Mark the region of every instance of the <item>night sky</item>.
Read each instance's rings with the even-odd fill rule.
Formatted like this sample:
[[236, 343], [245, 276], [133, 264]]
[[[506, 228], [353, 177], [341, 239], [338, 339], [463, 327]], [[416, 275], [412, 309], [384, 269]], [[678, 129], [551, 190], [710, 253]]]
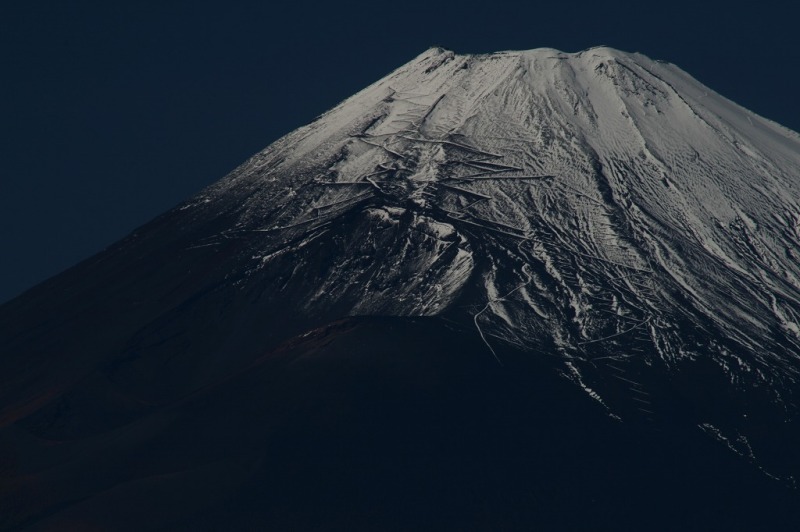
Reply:
[[548, 47], [571, 52], [602, 44], [673, 62], [721, 94], [766, 117], [800, 132], [800, 107], [797, 103], [800, 57], [799, 15], [757, 1], [746, 11], [719, 2], [696, 5], [674, 2], [493, 2], [377, 1], [365, 3], [329, 2], [138, 2], [31, 2], [3, 2], [0, 11], [0, 157], [0, 301], [4, 301], [89, 256], [218, 179], [254, 153], [436, 44], [463, 54]]

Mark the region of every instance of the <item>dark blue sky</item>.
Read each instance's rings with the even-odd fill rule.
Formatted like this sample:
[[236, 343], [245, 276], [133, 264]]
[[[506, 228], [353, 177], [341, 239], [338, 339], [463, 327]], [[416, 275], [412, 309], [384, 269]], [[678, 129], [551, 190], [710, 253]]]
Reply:
[[443, 2], [439, 1], [295, 2], [64, 2], [34, 1], [4, 2], [0, 10], [0, 136], [0, 302], [96, 252], [223, 175], [252, 154], [435, 44], [463, 53], [551, 47], [573, 52], [601, 44], [674, 62], [721, 94], [796, 131], [800, 129], [800, 107], [797, 103], [800, 60], [797, 14], [764, 2], [751, 4], [749, 12], [717, 1], [694, 5], [684, 2]]

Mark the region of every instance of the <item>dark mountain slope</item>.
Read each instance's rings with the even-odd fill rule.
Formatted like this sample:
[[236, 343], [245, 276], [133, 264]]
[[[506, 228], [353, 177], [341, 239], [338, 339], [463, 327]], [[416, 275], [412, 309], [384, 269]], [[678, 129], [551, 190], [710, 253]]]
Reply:
[[671, 65], [605, 47], [573, 54], [548, 49], [469, 56], [434, 48], [262, 151], [219, 182], [92, 258], [0, 307], [0, 427], [3, 525], [12, 529], [94, 523], [101, 528], [222, 528], [273, 525], [278, 528], [456, 529], [549, 528], [681, 528], [782, 527], [794, 519], [800, 463], [797, 397], [800, 351], [800, 148], [797, 134], [742, 109]]
[[165, 408], [153, 409], [126, 426], [102, 432], [88, 431], [62, 441], [51, 438], [75, 418], [103, 424], [102, 416], [119, 417], [105, 400], [109, 412], [99, 413], [79, 403], [66, 406], [61, 417], [31, 421], [22, 429], [3, 433], [4, 456], [13, 456], [15, 469], [5, 487], [5, 526], [11, 529], [35, 523], [31, 530], [218, 530], [243, 529], [342, 530], [529, 530], [540, 525], [546, 529], [753, 529], [767, 524], [772, 529], [790, 529], [796, 496], [729, 453], [724, 453], [696, 427], [676, 422], [657, 426], [624, 424], [607, 417], [598, 405], [559, 375], [549, 360], [532, 361], [521, 352], [501, 351], [507, 367], [497, 366], [473, 331], [464, 331], [438, 319], [365, 318], [340, 321], [293, 338], [262, 357], [250, 368]]

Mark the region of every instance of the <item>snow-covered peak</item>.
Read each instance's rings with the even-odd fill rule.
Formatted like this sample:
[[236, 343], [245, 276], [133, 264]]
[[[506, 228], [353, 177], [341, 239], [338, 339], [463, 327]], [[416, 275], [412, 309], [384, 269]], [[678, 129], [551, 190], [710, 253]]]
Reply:
[[[354, 315], [447, 315], [477, 328], [491, 353], [496, 345], [512, 345], [529, 352], [555, 354], [568, 362], [567, 373], [616, 416], [621, 410], [604, 397], [640, 392], [617, 389], [608, 372], [628, 372], [620, 382], [644, 380], [657, 367], [676, 368], [695, 360], [706, 360], [736, 385], [773, 386], [776, 381], [791, 387], [800, 374], [800, 140], [796, 134], [729, 101], [673, 65], [603, 46], [569, 54], [548, 48], [470, 55], [432, 48], [257, 155], [182, 208], [198, 220], [220, 212], [235, 220], [227, 235], [246, 235], [253, 242], [237, 267], [249, 283], [301, 283], [295, 298], [300, 312], [317, 313], [333, 308]], [[641, 399], [628, 404], [627, 415], [653, 416], [657, 406], [644, 406]], [[321, 259], [326, 265], [318, 278], [308, 278], [307, 268], [317, 271]]]
[[[800, 136], [723, 98], [675, 66], [601, 46], [573, 54], [547, 49], [467, 55], [439, 48], [430, 49], [252, 157], [224, 179], [131, 237], [6, 313], [7, 321], [24, 324], [6, 334], [5, 352], [27, 346], [7, 372], [6, 389], [42, 380], [36, 393], [18, 395], [14, 416], [98, 368], [111, 375], [124, 366], [124, 386], [149, 400], [177, 396], [173, 382], [158, 390], [147, 376], [187, 363], [184, 393], [227, 368], [259, 358], [268, 344], [346, 316], [441, 316], [462, 331], [471, 330], [487, 356], [505, 364], [505, 355], [547, 358], [611, 418], [646, 423], [682, 419], [776, 476], [785, 476], [797, 457], [776, 444], [785, 434], [796, 439], [800, 372]], [[33, 308], [71, 317], [57, 326], [35, 320]], [[81, 353], [75, 362], [59, 356], [56, 372], [45, 353]], [[61, 293], [57, 308], [46, 298]]]

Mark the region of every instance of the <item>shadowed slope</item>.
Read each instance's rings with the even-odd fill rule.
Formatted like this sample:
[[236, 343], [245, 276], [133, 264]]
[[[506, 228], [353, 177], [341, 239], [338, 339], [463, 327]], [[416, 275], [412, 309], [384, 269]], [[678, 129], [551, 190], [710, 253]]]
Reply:
[[[546, 528], [683, 529], [703, 530], [769, 524], [774, 530], [790, 526], [788, 506], [797, 501], [786, 489], [718, 449], [698, 428], [679, 423], [661, 426], [624, 425], [612, 419], [544, 361], [532, 365], [528, 356], [501, 349], [507, 367], [499, 367], [477, 338], [436, 319], [369, 319], [344, 320], [299, 336], [268, 353], [246, 371], [167, 407], [157, 408], [124, 427], [100, 433], [78, 431], [64, 441], [37, 439], [18, 431], [4, 433], [3, 453], [12, 453], [16, 470], [4, 488], [5, 528], [38, 530], [91, 529], [138, 530], [197, 530], [259, 528], [303, 530], [529, 530], [538, 524]], [[43, 434], [54, 427], [38, 426]]]

